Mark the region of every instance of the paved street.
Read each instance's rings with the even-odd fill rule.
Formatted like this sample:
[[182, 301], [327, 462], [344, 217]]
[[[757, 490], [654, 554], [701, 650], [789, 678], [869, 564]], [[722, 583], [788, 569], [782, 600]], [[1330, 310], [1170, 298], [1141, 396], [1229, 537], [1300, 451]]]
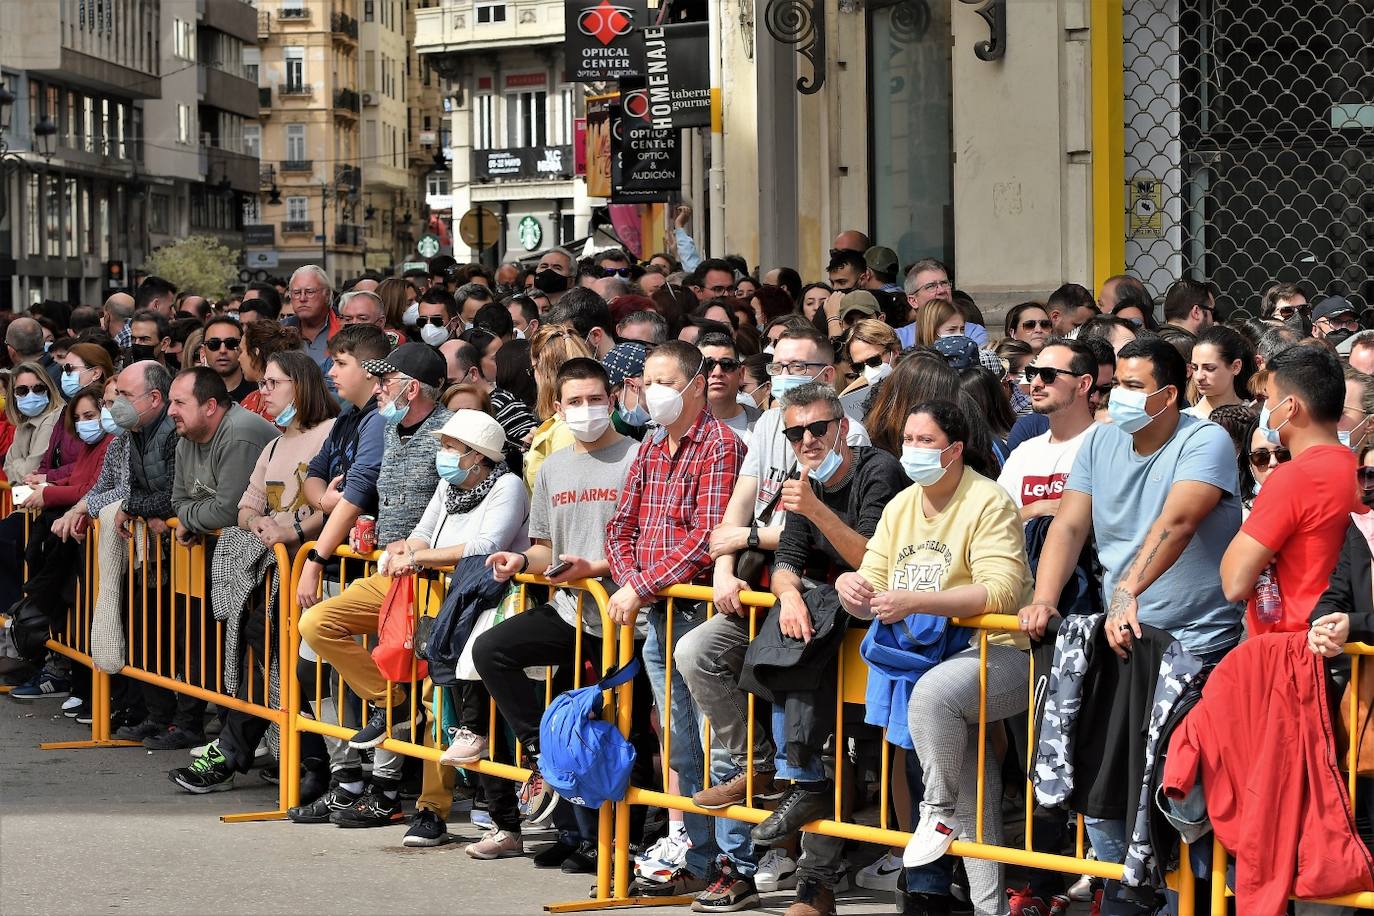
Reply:
[[[40, 751], [38, 742], [82, 739], [87, 731], [59, 714], [60, 701], [22, 704], [0, 696], [0, 912], [10, 916], [126, 912], [149, 916], [195, 912], [231, 916], [254, 914], [481, 914], [487, 916], [540, 913], [545, 903], [578, 899], [586, 894], [590, 878], [534, 869], [523, 859], [476, 863], [456, 844], [428, 851], [401, 848], [402, 829], [344, 830], [279, 822], [224, 825], [217, 819], [220, 814], [267, 809], [275, 803], [275, 790], [252, 773], [233, 791], [193, 798], [180, 792], [166, 779], [166, 771], [188, 759], [185, 751], [153, 752], [132, 748]], [[890, 901], [849, 896], [840, 911], [847, 916], [893, 913]], [[790, 891], [766, 896], [767, 913], [780, 914], [791, 901]], [[474, 838], [477, 832], [465, 823], [449, 824], [460, 838]], [[687, 908], [655, 909], [664, 914], [688, 913]]]

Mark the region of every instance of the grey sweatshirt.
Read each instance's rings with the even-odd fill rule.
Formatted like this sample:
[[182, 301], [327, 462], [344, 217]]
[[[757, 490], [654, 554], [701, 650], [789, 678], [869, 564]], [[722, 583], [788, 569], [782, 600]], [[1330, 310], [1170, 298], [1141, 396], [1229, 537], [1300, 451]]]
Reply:
[[237, 524], [239, 504], [262, 449], [281, 433], [276, 426], [234, 403], [223, 418], [210, 441], [202, 445], [183, 437], [178, 441], [172, 499], [173, 509], [180, 523], [192, 531], [203, 534]]

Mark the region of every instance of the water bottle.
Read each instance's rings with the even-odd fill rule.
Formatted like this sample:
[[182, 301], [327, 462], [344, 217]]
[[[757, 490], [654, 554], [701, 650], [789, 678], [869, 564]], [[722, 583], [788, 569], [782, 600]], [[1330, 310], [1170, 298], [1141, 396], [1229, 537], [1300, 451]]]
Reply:
[[1256, 584], [1256, 608], [1258, 620], [1265, 623], [1276, 623], [1282, 618], [1282, 607], [1276, 568], [1273, 563], [1269, 563], [1261, 573]]

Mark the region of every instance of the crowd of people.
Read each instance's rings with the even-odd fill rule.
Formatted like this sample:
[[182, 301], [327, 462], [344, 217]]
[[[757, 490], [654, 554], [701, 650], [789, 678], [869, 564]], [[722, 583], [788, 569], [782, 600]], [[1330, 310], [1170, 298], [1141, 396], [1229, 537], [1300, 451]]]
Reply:
[[[1237, 838], [1281, 802], [1224, 782], [1233, 748], [1181, 716], [1169, 741], [1156, 678], [1200, 718], [1266, 646], [1297, 646], [1283, 669], [1317, 671], [1317, 700], [1285, 713], [1326, 723], [1311, 761], [1336, 759], [1337, 702], [1352, 666], [1342, 647], [1373, 634], [1374, 340], [1347, 299], [1271, 283], [1254, 317], [1223, 317], [1207, 283], [1181, 278], [1157, 301], [1138, 278], [1120, 274], [1093, 291], [1074, 282], [1010, 309], [996, 327], [934, 258], [908, 265], [855, 230], [835, 237], [824, 281], [808, 282], [787, 266], [753, 275], [742, 258], [702, 258], [682, 227], [671, 250], [639, 261], [618, 248], [579, 258], [562, 249], [493, 270], [441, 256], [405, 276], [334, 282], [314, 265], [214, 302], [153, 276], [97, 307], [48, 302], [0, 320], [6, 346], [0, 452], [17, 513], [0, 522], [0, 602], [13, 609], [0, 651], [15, 700], [61, 699], [68, 717], [91, 721], [91, 674], [17, 632], [34, 608], [56, 629], [74, 605], [87, 534], [135, 544], [149, 590], [152, 545], [205, 543], [212, 555], [211, 603], [196, 613], [234, 623], [222, 662], [240, 696], [266, 687], [266, 671], [246, 672], [243, 654], [276, 626], [262, 590], [233, 589], [243, 569], [292, 587], [270, 553], [308, 548], [297, 587], [307, 714], [352, 728], [349, 740], [306, 738], [294, 823], [404, 828], [404, 846], [443, 845], [456, 796], [473, 797], [486, 832], [465, 851], [479, 861], [531, 854], [535, 867], [595, 871], [597, 812], [560, 798], [539, 772], [545, 686], [526, 672], [552, 670], [557, 692], [600, 670], [604, 620], [568, 583], [599, 579], [643, 669], [634, 683], [635, 785], [654, 786], [656, 768], [701, 810], [753, 804], [771, 811], [758, 825], [692, 811], [655, 820], [636, 807], [636, 897], [691, 895], [699, 913], [758, 908], [761, 893], [795, 889], [788, 916], [826, 916], [850, 881], [895, 895], [900, 913], [1046, 916], [1088, 899], [1099, 913], [1147, 913], [1178, 903], [1156, 878], [1177, 859], [1177, 844], [1140, 827], [1161, 809], [1172, 823], [1206, 821], [1237, 855], [1237, 896], [1244, 904], [1373, 888], [1374, 863], [1353, 825], [1368, 826], [1338, 783], [1323, 800], [1350, 808], [1348, 837], [1297, 836], [1298, 818], [1264, 826], [1264, 844], [1350, 844], [1354, 873], [1301, 856], [1263, 871]], [[531, 608], [476, 628], [467, 649], [474, 672], [440, 704], [387, 680], [364, 644], [396, 579], [465, 565], [501, 585], [526, 572], [551, 582]], [[265, 762], [268, 721], [123, 677], [113, 679], [113, 735], [194, 758], [168, 775], [182, 791], [207, 794]], [[1098, 881], [948, 855], [954, 840], [1013, 844], [1032, 773], [1036, 851], [1073, 854], [1072, 816], [1082, 814], [1095, 858], [1127, 865], [1122, 881]], [[907, 846], [873, 851], [802, 826], [880, 804], [911, 838]], [[118, 575], [100, 589], [130, 631], [100, 636], [133, 645], [171, 611]], [[836, 744], [837, 670], [847, 631], [862, 628], [868, 692]], [[370, 575], [341, 579], [338, 555], [363, 520], [383, 555]], [[414, 811], [407, 811], [414, 762], [381, 746], [388, 737], [442, 745], [443, 761], [423, 764]], [[515, 760], [533, 771], [524, 785], [459, 769], [480, 759]], [[159, 640], [157, 665], [194, 682], [200, 661]], [[1020, 627], [980, 638], [952, 619], [1014, 614]], [[709, 585], [712, 602], [666, 601], [658, 593], [679, 583]], [[1027, 685], [1034, 653], [1048, 703], [1032, 709]], [[521, 833], [552, 822], [555, 841], [528, 851]], [[752, 620], [745, 591], [777, 597]], [[874, 799], [890, 752], [891, 793]], [[504, 726], [487, 730], [493, 700]], [[1027, 746], [1028, 715], [1042, 739]]]

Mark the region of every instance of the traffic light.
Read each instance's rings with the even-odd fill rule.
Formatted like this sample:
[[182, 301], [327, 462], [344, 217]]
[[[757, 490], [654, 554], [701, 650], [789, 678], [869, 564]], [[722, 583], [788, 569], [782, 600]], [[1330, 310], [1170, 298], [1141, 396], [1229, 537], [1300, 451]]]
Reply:
[[125, 289], [127, 285], [124, 262], [119, 260], [112, 260], [107, 262], [105, 270], [105, 285], [111, 289]]

